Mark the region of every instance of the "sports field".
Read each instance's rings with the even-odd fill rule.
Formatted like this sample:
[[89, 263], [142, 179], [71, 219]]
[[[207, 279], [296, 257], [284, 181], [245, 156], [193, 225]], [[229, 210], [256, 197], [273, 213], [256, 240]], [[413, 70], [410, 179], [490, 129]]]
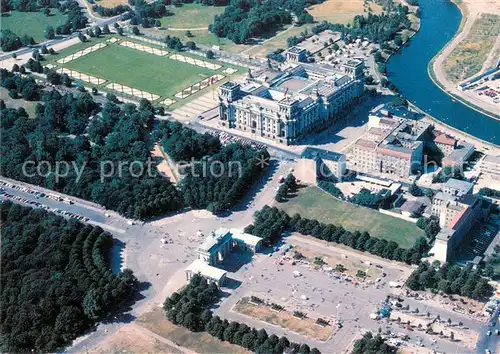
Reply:
[[214, 75], [216, 71], [180, 62], [170, 59], [166, 56], [160, 56], [109, 43], [106, 47], [62, 65], [66, 68], [105, 79], [109, 82], [117, 83], [165, 97], [171, 97], [176, 93], [202, 80]]
[[340, 201], [332, 197], [317, 187], [307, 187], [300, 190], [297, 196], [284, 203], [277, 204], [278, 207], [284, 210], [291, 216], [298, 212], [302, 217], [314, 219], [324, 223], [331, 223], [341, 226], [350, 231], [368, 231], [370, 235], [398, 243], [401, 248], [408, 248], [412, 247], [416, 239], [425, 234], [415, 224], [403, 220], [379, 213], [379, 212]]
[[206, 6], [194, 3], [190, 4], [185, 4], [181, 7], [169, 6], [167, 7], [168, 11], [174, 14], [173, 16], [166, 16], [161, 19], [161, 27], [166, 28], [170, 27], [175, 28], [189, 29], [198, 28], [203, 28], [207, 29], [209, 24], [213, 22], [214, 16], [220, 14], [224, 11], [224, 7]]
[[44, 33], [45, 29], [49, 24], [55, 28], [58, 26], [63, 24], [67, 21], [67, 17], [55, 9], [51, 9], [51, 15], [47, 17], [42, 12], [22, 12], [14, 11], [9, 14], [2, 14], [1, 19], [1, 29], [8, 29], [20, 36], [27, 35], [31, 36], [38, 42], [45, 40]]

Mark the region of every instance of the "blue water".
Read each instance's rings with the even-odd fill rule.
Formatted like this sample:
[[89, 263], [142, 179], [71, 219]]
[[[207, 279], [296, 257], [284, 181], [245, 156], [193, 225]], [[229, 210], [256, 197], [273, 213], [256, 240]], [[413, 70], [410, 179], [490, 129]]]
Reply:
[[124, 250], [125, 244], [116, 240], [114, 240], [114, 244], [112, 248], [111, 249], [110, 262], [110, 266], [112, 273], [116, 275], [120, 273], [123, 262], [122, 254]]
[[387, 66], [389, 78], [407, 99], [421, 109], [441, 121], [455, 128], [487, 141], [500, 145], [500, 122], [476, 111], [454, 100], [434, 84], [428, 75], [427, 68], [430, 61], [452, 38], [457, 31], [461, 21], [461, 14], [459, 9], [448, 0], [419, 0], [421, 12], [421, 29], [400, 52], [392, 56], [389, 60]]

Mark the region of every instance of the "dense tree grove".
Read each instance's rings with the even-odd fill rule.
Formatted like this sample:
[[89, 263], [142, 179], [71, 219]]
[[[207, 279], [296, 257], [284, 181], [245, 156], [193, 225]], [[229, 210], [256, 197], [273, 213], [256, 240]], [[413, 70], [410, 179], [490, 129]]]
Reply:
[[406, 286], [413, 290], [423, 290], [428, 289], [434, 291], [441, 291], [447, 294], [456, 294], [470, 298], [478, 299], [482, 299], [491, 295], [493, 289], [486, 278], [482, 277], [482, 273], [481, 269], [473, 270], [472, 263], [465, 267], [461, 267], [457, 265], [446, 263], [440, 267], [438, 264], [430, 264], [427, 262], [423, 262], [419, 266], [410, 276], [407, 280]]
[[289, 349], [291, 353], [310, 354], [321, 354], [316, 348], [311, 349], [305, 344], [299, 344], [291, 342], [285, 337], [278, 338], [275, 334], [270, 335], [263, 329], [259, 330], [237, 322], [230, 322], [217, 316], [214, 316], [210, 308], [219, 298], [219, 290], [215, 284], [208, 284], [206, 280], [198, 275], [194, 275], [190, 282], [182, 291], [174, 293], [165, 300], [163, 307], [169, 320], [175, 324], [183, 326], [191, 331], [196, 332], [204, 331], [217, 338], [222, 341], [226, 341], [246, 348], [257, 353], [268, 354], [276, 354], [283, 353], [285, 349]]
[[246, 194], [254, 182], [258, 180], [267, 167], [269, 156], [267, 150], [259, 150], [237, 143], [230, 144], [226, 146], [221, 145], [219, 139], [207, 134], [200, 134], [191, 129], [187, 128], [176, 122], [163, 121], [159, 124], [157, 134], [165, 151], [170, 157], [184, 166], [180, 166], [185, 177], [181, 183], [180, 188], [186, 205], [196, 209], [203, 208], [215, 213], [228, 210]]
[[[240, 200], [266, 169], [269, 158], [267, 151], [255, 149], [238, 143], [222, 146], [217, 138], [207, 135], [202, 135], [177, 123], [165, 122], [158, 124], [155, 135], [150, 133], [153, 129], [154, 109], [147, 100], [142, 100], [138, 109], [132, 104], [119, 105], [111, 94], [102, 109], [95, 103], [91, 94], [85, 92], [74, 95], [69, 93], [62, 95], [56, 91], [44, 91], [30, 78], [23, 79], [19, 75], [1, 69], [1, 85], [7, 88], [15, 99], [20, 95], [30, 100], [43, 100], [36, 107], [36, 117], [28, 121], [26, 111], [2, 108], [1, 172], [7, 177], [41, 186], [92, 201], [132, 218], [147, 219], [178, 210], [185, 206], [195, 208], [205, 208], [213, 212], [228, 210]], [[150, 155], [154, 144], [160, 138], [165, 150], [174, 160], [192, 162], [185, 170], [186, 176], [178, 189], [167, 179], [159, 175], [156, 170], [157, 161], [150, 161]], [[65, 76], [47, 72], [48, 79], [55, 84], [64, 84]], [[55, 175], [54, 170], [61, 163], [65, 163], [63, 174]]]
[[244, 43], [253, 38], [259, 37], [278, 29], [285, 25], [291, 23], [294, 15], [298, 24], [311, 23], [313, 20], [312, 16], [304, 9], [322, 1], [308, 0], [266, 0], [262, 1], [252, 0], [231, 0], [230, 4], [225, 8], [224, 12], [220, 15], [215, 16], [213, 24], [209, 25], [209, 30], [219, 37], [226, 37], [237, 43]]
[[3, 52], [7, 52], [16, 50], [22, 47], [35, 44], [35, 40], [31, 36], [25, 35], [21, 37], [11, 31], [7, 29], [2, 29], [0, 37], [0, 46]]
[[165, 16], [172, 15], [172, 13], [167, 10], [163, 1], [158, 1], [149, 3], [144, 0], [129, 0], [129, 5], [134, 6], [134, 10], [130, 10], [127, 14], [124, 15], [124, 19], [130, 19], [130, 25], [141, 25], [145, 28], [156, 27], [160, 27], [161, 25], [159, 19]]
[[[87, 128], [88, 118], [96, 113], [97, 107], [90, 94], [86, 93], [61, 95], [56, 90], [43, 93], [43, 104], [37, 104], [35, 119], [29, 119], [17, 110], [2, 108], [1, 134], [3, 138], [1, 142], [1, 170], [3, 175], [18, 180], [38, 185], [99, 203], [128, 217], [143, 219], [163, 215], [168, 212], [178, 210], [182, 205], [182, 200], [176, 188], [166, 179], [155, 173], [148, 173], [150, 152], [153, 144], [150, 133], [154, 116], [153, 108], [146, 103], [138, 109], [129, 103], [121, 107], [109, 100], [104, 106], [100, 115], [94, 117]], [[66, 175], [58, 178], [47, 169], [53, 169], [64, 161], [70, 165]], [[40, 165], [40, 174], [36, 170], [40, 161], [47, 161], [49, 165]], [[7, 80], [11, 80], [10, 76], [5, 79], [2, 70], [2, 86], [5, 86]], [[32, 165], [26, 165], [23, 173], [23, 163], [27, 161], [33, 161]], [[143, 173], [139, 173], [138, 168], [144, 168]], [[138, 169], [131, 168], [133, 162]], [[150, 169], [155, 170], [155, 162]]]
[[219, 151], [221, 147], [219, 139], [207, 133], [203, 134], [200, 134], [178, 122], [163, 121], [159, 124], [158, 137], [161, 141], [162, 146], [172, 159], [176, 161], [185, 161], [189, 162], [192, 159], [198, 160], [205, 156], [211, 155]]
[[346, 230], [342, 227], [331, 224], [326, 224], [313, 220], [302, 218], [298, 213], [291, 217], [285, 212], [274, 207], [265, 206], [263, 209], [255, 213], [254, 218], [254, 223], [245, 228], [245, 232], [264, 238], [264, 243], [269, 245], [274, 243], [282, 236], [284, 232], [296, 232], [330, 242], [340, 243], [360, 251], [365, 251], [387, 259], [405, 262], [409, 264], [418, 264], [420, 260], [428, 250], [429, 246], [424, 238], [417, 239], [414, 246], [409, 249], [400, 248], [396, 242], [372, 237], [366, 232], [351, 232]]
[[137, 287], [137, 280], [129, 269], [115, 276], [110, 270], [108, 259], [113, 242], [112, 236], [98, 227], [80, 223], [74, 220], [68, 220], [41, 209], [33, 209], [8, 202], [0, 203], [0, 213], [2, 229], [1, 264], [2, 269], [0, 286], [1, 298], [1, 328], [2, 336], [1, 347], [3, 352], [54, 352], [62, 346], [68, 343], [107, 315], [118, 310], [124, 302], [130, 300]]
[[383, 196], [383, 193], [388, 191], [386, 189], [382, 189], [379, 193], [372, 193], [369, 189], [362, 188], [358, 193], [348, 199], [350, 202], [359, 205], [374, 209], [378, 209], [382, 207], [385, 207], [388, 202], [388, 198]]
[[371, 332], [366, 332], [361, 339], [356, 340], [351, 354], [391, 354], [397, 352], [397, 348], [386, 343], [386, 341], [378, 333], [375, 337]]
[[258, 150], [239, 143], [235, 143], [221, 147], [220, 151], [210, 156], [210, 158], [195, 162], [185, 170], [186, 175], [181, 184], [181, 189], [185, 203], [195, 209], [204, 208], [214, 213], [228, 210], [234, 206], [238, 201], [242, 199], [255, 182], [259, 180], [266, 169], [270, 154], [265, 150]]

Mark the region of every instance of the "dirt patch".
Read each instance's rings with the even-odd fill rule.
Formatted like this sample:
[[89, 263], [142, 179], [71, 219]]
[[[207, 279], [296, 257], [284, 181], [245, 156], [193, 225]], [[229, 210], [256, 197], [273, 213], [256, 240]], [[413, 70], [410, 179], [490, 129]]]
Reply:
[[131, 325], [127, 325], [110, 336], [105, 338], [102, 342], [95, 347], [89, 350], [89, 353], [160, 353], [166, 353], [177, 354], [183, 352], [176, 348], [160, 341], [157, 339], [140, 330], [137, 326]]
[[375, 280], [381, 273], [381, 271], [374, 267], [366, 264], [359, 260], [355, 260], [344, 257], [339, 253], [333, 252], [328, 252], [331, 250], [325, 250], [325, 252], [316, 252], [303, 246], [294, 246], [287, 254], [293, 257], [296, 251], [305, 257], [305, 260], [311, 264], [314, 264], [316, 257], [320, 257], [324, 263], [323, 267], [331, 267], [335, 269], [338, 265], [342, 265], [345, 269], [342, 273], [349, 276], [355, 277], [358, 271], [366, 272], [366, 277], [358, 280]]
[[168, 160], [170, 160], [166, 154], [163, 154], [158, 144], [155, 144], [154, 148], [151, 154], [152, 157], [160, 158], [163, 160], [156, 166], [159, 173], [163, 176], [169, 178], [170, 181], [174, 183], [178, 183], [178, 179], [177, 175], [171, 167], [170, 167], [172, 162]]
[[308, 9], [308, 12], [313, 16], [316, 21], [328, 21], [334, 23], [341, 23], [346, 24], [351, 22], [356, 15], [368, 14], [370, 7], [373, 13], [378, 13], [382, 11], [381, 7], [373, 2], [369, 1], [365, 4], [363, 0], [328, 0], [320, 4], [315, 5]]
[[101, 1], [96, 1], [96, 4], [106, 8], [112, 8], [119, 5], [128, 5], [128, 1], [126, 0], [99, 0]]
[[157, 308], [140, 316], [137, 320], [137, 323], [141, 326], [179, 345], [199, 353], [250, 353], [244, 348], [221, 341], [204, 332], [191, 332], [185, 328], [174, 325], [166, 319], [162, 309]]
[[249, 298], [243, 297], [239, 301], [232, 309], [232, 311], [278, 326], [305, 336], [314, 339], [325, 341], [331, 336], [334, 331], [333, 324], [323, 327], [316, 324], [316, 318], [308, 318], [300, 319], [295, 317], [289, 312], [285, 310], [278, 311], [271, 310], [270, 306], [264, 305], [257, 305], [250, 302]]

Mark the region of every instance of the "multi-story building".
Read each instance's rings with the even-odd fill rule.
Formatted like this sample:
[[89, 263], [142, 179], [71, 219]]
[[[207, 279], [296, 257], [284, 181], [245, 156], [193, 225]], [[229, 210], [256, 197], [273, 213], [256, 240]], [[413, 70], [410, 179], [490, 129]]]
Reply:
[[437, 148], [443, 155], [445, 157], [451, 154], [456, 147], [457, 143], [457, 140], [451, 136], [448, 135], [444, 133], [437, 132], [433, 141]]
[[353, 166], [351, 168], [358, 171], [370, 173], [376, 172], [396, 175], [400, 177], [406, 177], [412, 174], [421, 168], [423, 153], [424, 141], [431, 125], [426, 123], [413, 121], [390, 113], [383, 106], [379, 106], [372, 111], [369, 116], [368, 131], [362, 138], [357, 140], [353, 146], [352, 153]]
[[304, 183], [314, 184], [321, 179], [325, 180], [332, 179], [339, 181], [345, 176], [346, 170], [346, 158], [344, 154], [334, 152], [316, 148], [308, 147], [302, 154], [300, 159], [298, 160], [294, 170], [294, 176]]
[[267, 70], [255, 75], [249, 74], [244, 84], [229, 82], [222, 85], [219, 90], [219, 114], [220, 124], [226, 127], [243, 131], [259, 137], [269, 139], [282, 144], [294, 144], [311, 132], [318, 129], [323, 128], [338, 117], [340, 112], [363, 94], [364, 87], [363, 70], [364, 65], [362, 61], [356, 60], [350, 60], [343, 64], [341, 72], [329, 65], [307, 64], [301, 64], [282, 72]]
[[442, 185], [442, 191], [447, 194], [450, 195], [459, 197], [466, 194], [471, 194], [474, 186], [474, 184], [470, 182], [456, 179], [455, 178], [451, 178]]
[[471, 157], [475, 150], [474, 145], [469, 143], [464, 142], [460, 142], [451, 153], [442, 160], [442, 167], [452, 167], [459, 168], [463, 167], [464, 163]]
[[433, 259], [436, 259], [443, 263], [448, 261], [453, 260], [455, 254], [470, 232], [473, 226], [478, 222], [487, 218], [491, 211], [492, 205], [491, 203], [479, 196], [470, 194], [465, 194], [460, 197], [447, 203], [442, 208], [440, 220], [441, 230], [437, 236], [433, 247], [429, 253], [433, 254]]

